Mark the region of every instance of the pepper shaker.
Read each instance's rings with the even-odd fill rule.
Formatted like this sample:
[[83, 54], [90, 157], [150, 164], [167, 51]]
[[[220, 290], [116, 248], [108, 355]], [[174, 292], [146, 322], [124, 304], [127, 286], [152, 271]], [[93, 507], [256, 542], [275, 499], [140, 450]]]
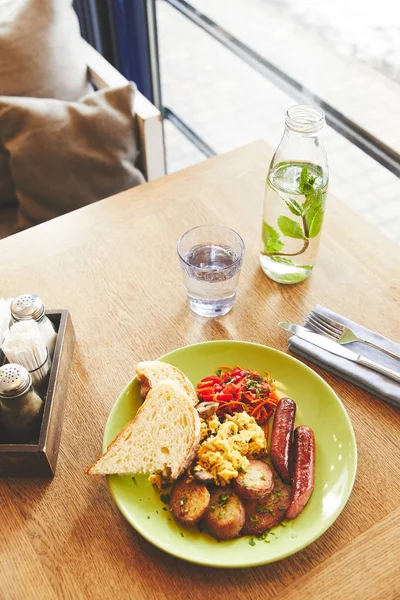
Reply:
[[36, 294], [24, 294], [14, 299], [11, 305], [11, 315], [14, 322], [26, 321], [31, 319], [37, 322], [40, 332], [49, 352], [50, 357], [52, 358], [54, 351], [57, 335], [51, 322], [45, 314], [45, 307], [41, 299]]
[[43, 405], [43, 401], [34, 389], [32, 385], [32, 379], [30, 373], [22, 366], [14, 363], [10, 363], [0, 367], [0, 423], [4, 434], [13, 441], [19, 443], [31, 442], [39, 432]]

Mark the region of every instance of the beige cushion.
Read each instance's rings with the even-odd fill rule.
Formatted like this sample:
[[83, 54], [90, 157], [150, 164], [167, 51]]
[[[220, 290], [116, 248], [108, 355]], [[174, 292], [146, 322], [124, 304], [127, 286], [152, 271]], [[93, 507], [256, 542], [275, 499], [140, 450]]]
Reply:
[[[76, 100], [91, 91], [87, 76], [87, 66], [84, 59], [84, 54], [80, 51], [81, 39], [78, 21], [72, 6], [72, 0], [0, 0], [0, 95], [17, 96], [48, 97], [64, 100]], [[0, 150], [0, 206], [16, 202], [7, 161], [4, 155]]]
[[72, 0], [0, 0], [0, 95], [42, 97], [56, 98], [63, 100], [77, 100], [90, 91], [87, 76], [87, 68], [81, 46], [81, 39], [78, 21], [72, 6]]
[[78, 102], [66, 102], [50, 99], [0, 97], [0, 138], [10, 157], [10, 166], [16, 192], [23, 216], [34, 223], [46, 220], [106, 197], [143, 182], [145, 178], [135, 166], [138, 155], [135, 138], [135, 123], [133, 113], [135, 85], [128, 84], [118, 88], [101, 90], [87, 95]]
[[1, 138], [0, 141], [0, 210], [3, 206], [7, 206], [11, 204], [16, 204], [16, 200], [14, 187], [11, 174], [8, 163], [8, 158], [7, 154], [5, 150], [1, 145]]

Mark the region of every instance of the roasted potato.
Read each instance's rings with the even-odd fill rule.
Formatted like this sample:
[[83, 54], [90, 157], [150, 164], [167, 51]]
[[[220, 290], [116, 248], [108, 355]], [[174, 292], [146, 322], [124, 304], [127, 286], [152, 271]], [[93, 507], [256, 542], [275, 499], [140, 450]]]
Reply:
[[274, 475], [270, 466], [261, 460], [250, 460], [245, 472], [239, 474], [237, 478], [232, 481], [233, 490], [243, 499], [259, 499], [264, 498], [272, 492], [274, 485]]
[[206, 486], [195, 481], [189, 481], [184, 477], [176, 481], [171, 491], [170, 500], [170, 504], [171, 512], [179, 522], [188, 525], [194, 525], [202, 518], [210, 502], [210, 493]]
[[238, 536], [243, 526], [245, 519], [245, 513], [242, 502], [236, 494], [228, 487], [218, 487], [211, 491], [210, 503], [204, 518], [204, 524], [211, 535], [217, 539], [222, 540], [226, 540], [234, 538]]
[[258, 535], [278, 525], [285, 517], [287, 509], [290, 503], [291, 490], [289, 486], [277, 479], [273, 490], [267, 498], [255, 500], [244, 500], [244, 506], [246, 515], [245, 522], [242, 532], [243, 535]]

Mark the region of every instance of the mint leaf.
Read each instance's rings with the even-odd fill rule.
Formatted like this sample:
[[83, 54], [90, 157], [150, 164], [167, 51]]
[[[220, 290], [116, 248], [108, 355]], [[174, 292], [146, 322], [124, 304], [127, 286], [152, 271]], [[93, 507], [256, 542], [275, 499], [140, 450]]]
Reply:
[[319, 188], [318, 190], [313, 190], [313, 192], [307, 195], [306, 198], [305, 202], [302, 204], [303, 216], [306, 215], [313, 205], [318, 205], [318, 208], [323, 202], [323, 196], [322, 192]]
[[297, 268], [303, 269], [311, 271], [313, 267], [310, 265], [302, 265], [296, 264], [293, 260], [280, 256], [271, 256], [270, 259], [276, 262]]
[[302, 229], [300, 225], [295, 221], [285, 216], [280, 216], [278, 219], [278, 225], [281, 231], [284, 235], [288, 237], [300, 239], [304, 239], [304, 234]]
[[304, 273], [292, 273], [294, 274], [280, 275], [279, 278], [280, 283], [297, 283], [302, 281], [306, 278]]
[[324, 211], [321, 205], [318, 208], [316, 205], [314, 210], [310, 210], [307, 216], [308, 232], [308, 238], [314, 238], [320, 233], [322, 225], [324, 215]]
[[303, 208], [302, 207], [298, 202], [291, 198], [287, 199], [289, 200], [285, 200], [285, 202], [287, 206], [291, 213], [297, 216], [302, 216], [303, 212]]
[[265, 221], [263, 221], [262, 232], [262, 237], [264, 245], [264, 250], [265, 254], [268, 254], [278, 252], [283, 248], [284, 244], [280, 241], [279, 237], [279, 232], [276, 230]]
[[295, 266], [292, 260], [288, 259], [284, 257], [278, 256], [272, 256], [269, 258], [274, 261], [280, 263], [292, 266]]
[[307, 167], [303, 167], [300, 174], [299, 184], [298, 188], [300, 193], [303, 194], [305, 189], [305, 187], [308, 183], [308, 169]]

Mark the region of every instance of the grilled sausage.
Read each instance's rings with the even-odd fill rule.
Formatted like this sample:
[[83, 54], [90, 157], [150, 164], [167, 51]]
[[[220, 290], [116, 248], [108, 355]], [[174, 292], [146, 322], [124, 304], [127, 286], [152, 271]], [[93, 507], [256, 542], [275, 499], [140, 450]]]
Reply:
[[272, 462], [278, 474], [284, 482], [290, 483], [291, 479], [290, 472], [291, 468], [291, 454], [293, 429], [296, 411], [296, 404], [289, 398], [282, 398], [279, 402], [277, 406], [274, 418], [271, 441], [270, 454]]
[[314, 490], [315, 462], [315, 440], [313, 430], [306, 426], [300, 426], [295, 429], [294, 436], [294, 469], [292, 495], [290, 505], [287, 511], [287, 519], [295, 519], [302, 511], [308, 502]]
[[245, 519], [245, 513], [243, 505], [238, 496], [228, 487], [219, 487], [214, 489], [211, 493], [210, 503], [204, 518], [204, 523], [210, 534], [217, 539], [222, 540], [226, 540], [234, 538], [238, 536], [243, 526]]
[[203, 485], [194, 481], [187, 481], [184, 477], [176, 481], [172, 489], [170, 499], [170, 507], [172, 513], [178, 521], [187, 525], [194, 525], [202, 518], [210, 502], [210, 494], [207, 488]]
[[244, 473], [240, 473], [236, 479], [232, 481], [233, 490], [243, 499], [251, 499], [264, 498], [273, 491], [274, 483], [274, 475], [272, 469], [266, 463], [261, 460], [250, 460], [249, 464]]
[[245, 523], [241, 533], [243, 535], [259, 535], [279, 524], [285, 517], [287, 509], [290, 503], [291, 492], [290, 487], [277, 479], [275, 483], [274, 489], [268, 497], [264, 499], [244, 501], [246, 516]]

